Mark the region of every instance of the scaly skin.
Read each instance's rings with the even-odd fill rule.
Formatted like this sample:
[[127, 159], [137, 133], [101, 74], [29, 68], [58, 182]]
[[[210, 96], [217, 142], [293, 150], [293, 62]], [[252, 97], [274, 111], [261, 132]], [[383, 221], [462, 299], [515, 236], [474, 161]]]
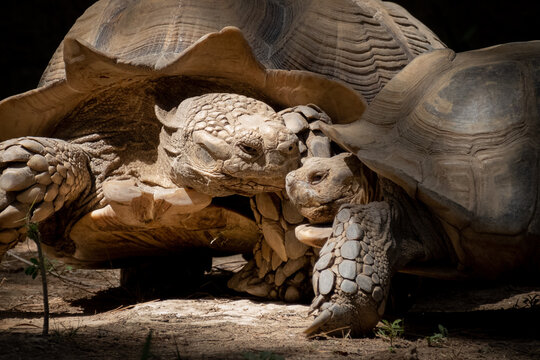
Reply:
[[223, 196], [235, 194], [250, 196], [258, 193], [280, 191], [285, 187], [284, 179], [287, 173], [299, 166], [298, 138], [284, 125], [284, 120], [271, 108], [263, 102], [237, 94], [214, 93], [184, 100], [177, 108], [167, 113], [157, 108], [157, 114], [164, 126], [160, 136], [159, 156], [165, 167], [171, 169], [171, 179], [176, 185], [191, 187], [200, 192], [213, 196]]
[[[394, 273], [412, 261], [425, 261], [448, 256], [447, 242], [436, 221], [423, 206], [406, 195], [399, 187], [387, 180], [381, 179], [364, 167], [353, 154], [343, 154], [332, 158], [322, 159], [308, 159], [302, 168], [290, 173], [287, 178], [287, 190], [292, 202], [314, 223], [320, 223], [330, 216], [335, 215], [331, 234], [319, 254], [319, 259], [314, 267], [313, 284], [315, 296], [310, 310], [317, 312], [317, 317], [305, 333], [310, 334], [320, 332], [331, 333], [335, 331], [350, 330], [353, 336], [369, 333], [383, 315], [391, 278]], [[336, 212], [334, 202], [342, 204]]]
[[18, 240], [25, 235], [25, 220], [28, 215], [31, 222], [42, 222], [61, 209], [69, 206], [87, 195], [91, 186], [90, 174], [88, 169], [89, 157], [80, 146], [71, 144], [63, 140], [37, 137], [26, 137], [6, 141], [0, 144], [0, 167], [3, 171], [0, 177], [0, 259], [2, 254], [15, 245]]
[[[299, 165], [298, 139], [284, 124], [284, 120], [266, 104], [258, 100], [235, 94], [218, 93], [204, 95], [182, 101], [177, 109], [167, 112], [156, 107], [156, 115], [164, 125], [160, 137], [157, 163], [148, 165], [147, 173], [154, 173], [157, 186], [170, 189], [188, 187], [210, 196], [222, 196], [230, 194], [251, 195], [265, 191], [279, 191], [283, 189], [285, 175]], [[85, 214], [108, 205], [103, 195], [102, 187], [107, 181], [133, 179], [135, 184], [140, 180], [123, 168], [111, 164], [117, 160], [105, 151], [107, 158], [99, 152], [99, 143], [87, 144], [84, 139], [74, 139], [71, 143], [60, 139], [27, 137], [0, 142], [0, 247], [0, 256], [17, 242], [24, 233], [24, 219], [33, 203], [31, 221], [44, 222], [50, 219], [57, 228], [55, 238], [61, 237], [68, 238], [68, 229]], [[95, 170], [108, 168], [93, 166], [93, 162], [99, 163], [108, 162], [116, 169], [113, 177]], [[54, 213], [67, 207], [67, 214], [78, 214], [57, 224], [52, 217]]]
[[[316, 250], [299, 242], [295, 234], [295, 229], [300, 225], [306, 223], [306, 219], [297, 210], [287, 197], [286, 193], [283, 191], [274, 193], [260, 193], [251, 199], [251, 205], [257, 223], [263, 235], [253, 250], [253, 259], [240, 271], [231, 278], [228, 284], [230, 288], [264, 298], [279, 299], [291, 302], [306, 301], [313, 297], [310, 278], [316, 258]], [[279, 114], [283, 117], [285, 124], [299, 137], [302, 162], [314, 156], [321, 157], [330, 157], [332, 152], [329, 139], [316, 129], [312, 128], [310, 124], [317, 121], [330, 122], [330, 118], [319, 108], [312, 104], [308, 104], [282, 110]]]

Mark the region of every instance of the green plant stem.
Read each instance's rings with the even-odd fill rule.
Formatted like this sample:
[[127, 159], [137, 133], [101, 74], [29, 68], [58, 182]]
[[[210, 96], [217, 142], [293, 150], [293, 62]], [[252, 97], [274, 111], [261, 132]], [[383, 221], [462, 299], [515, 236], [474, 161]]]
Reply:
[[49, 313], [48, 290], [47, 281], [46, 276], [45, 263], [41, 245], [41, 240], [39, 230], [34, 234], [36, 238], [31, 237], [36, 244], [38, 252], [39, 263], [42, 282], [44, 313], [43, 329], [42, 334], [43, 336], [47, 336], [49, 331]]

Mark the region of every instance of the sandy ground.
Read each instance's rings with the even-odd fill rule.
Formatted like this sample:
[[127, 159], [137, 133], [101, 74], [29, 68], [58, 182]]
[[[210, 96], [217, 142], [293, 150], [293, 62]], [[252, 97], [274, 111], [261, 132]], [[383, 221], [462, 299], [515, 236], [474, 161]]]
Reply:
[[[219, 260], [198, 290], [182, 298], [147, 301], [135, 304], [132, 297], [119, 287], [119, 270], [66, 270], [62, 264], [56, 263], [56, 267], [70, 282], [49, 276], [51, 316], [50, 336], [41, 337], [42, 315], [41, 281], [24, 274], [27, 265], [7, 255], [0, 265], [0, 359], [276, 359], [540, 359], [540, 305], [535, 301], [540, 301], [540, 287], [520, 285], [503, 285], [494, 290], [488, 286], [479, 290], [477, 285], [422, 282], [416, 294], [416, 303], [404, 314], [405, 334], [395, 341], [391, 353], [388, 341], [374, 336], [360, 339], [320, 337], [311, 339], [304, 337], [301, 332], [313, 319], [307, 315], [308, 305], [267, 302], [228, 291], [224, 286], [231, 269], [238, 268], [238, 262], [228, 259]], [[449, 335], [437, 346], [428, 346], [426, 337], [438, 332], [438, 323], [448, 329]], [[27, 259], [36, 255], [27, 244], [20, 244], [14, 253]]]

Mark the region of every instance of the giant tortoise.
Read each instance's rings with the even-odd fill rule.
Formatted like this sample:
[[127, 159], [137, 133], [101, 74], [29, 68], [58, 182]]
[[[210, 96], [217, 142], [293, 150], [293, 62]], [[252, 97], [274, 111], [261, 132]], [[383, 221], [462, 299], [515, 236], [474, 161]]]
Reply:
[[[275, 282], [285, 295], [284, 280], [289, 277], [302, 281], [297, 269], [308, 271], [310, 264], [303, 259], [310, 250], [296, 241], [293, 228], [303, 220], [278, 190], [284, 186], [283, 176], [298, 159], [289, 133], [276, 123], [282, 118], [306, 142], [322, 138], [304, 126], [307, 121], [321, 118], [318, 106], [298, 107], [277, 116], [263, 102], [278, 110], [306, 103], [315, 103], [338, 123], [349, 122], [365, 109], [365, 101], [370, 101], [387, 82], [419, 53], [445, 46], [424, 26], [397, 5], [374, 0], [304, 1], [197, 1], [102, 0], [95, 3], [76, 22], [52, 58], [36, 89], [0, 102], [1, 153], [2, 185], [0, 208], [0, 255], [25, 233], [21, 223], [33, 205], [31, 220], [39, 221], [44, 243], [52, 254], [85, 266], [101, 266], [140, 256], [176, 254], [191, 246], [246, 253], [255, 246], [254, 272], [248, 269], [231, 286], [264, 297], [275, 293]], [[218, 197], [229, 194], [251, 195], [259, 193], [251, 202], [255, 216], [243, 200]], [[229, 25], [239, 27], [247, 41], [235, 29], [220, 30]], [[250, 133], [252, 126], [273, 123], [274, 127], [262, 126]], [[300, 144], [302, 156], [313, 152]], [[332, 80], [342, 81], [358, 93], [350, 90]], [[297, 298], [294, 288], [287, 298]]]
[[[316, 295], [312, 306], [319, 314], [307, 333], [348, 327], [356, 334], [370, 331], [383, 314], [392, 275], [400, 270], [423, 275], [448, 278], [459, 276], [495, 279], [507, 276], [536, 278], [540, 272], [540, 217], [538, 204], [540, 199], [540, 41], [515, 43], [456, 54], [450, 50], [438, 50], [419, 56], [386, 85], [359, 120], [349, 124], [337, 125], [318, 124], [324, 133], [353, 154], [342, 154], [330, 159], [311, 158], [299, 169], [287, 175], [287, 190], [291, 199], [313, 223], [323, 223], [335, 217], [330, 237], [320, 251], [312, 279]], [[298, 237], [316, 245], [323, 245], [308, 228], [298, 228]]]

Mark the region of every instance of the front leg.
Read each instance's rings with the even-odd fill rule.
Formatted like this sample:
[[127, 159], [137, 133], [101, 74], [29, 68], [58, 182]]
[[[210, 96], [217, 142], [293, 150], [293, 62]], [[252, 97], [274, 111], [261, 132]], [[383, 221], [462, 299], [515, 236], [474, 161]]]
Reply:
[[78, 199], [81, 194], [90, 187], [91, 182], [88, 167], [89, 157], [79, 146], [57, 139], [34, 137], [25, 137], [10, 140], [0, 143], [0, 168], [1, 172], [0, 181], [0, 257], [20, 239], [24, 236], [26, 219], [35, 222], [42, 222], [74, 200]]
[[402, 245], [400, 239], [396, 239], [394, 222], [395, 217], [389, 204], [384, 202], [375, 202], [365, 205], [346, 205], [341, 208], [334, 220], [333, 232], [320, 252], [318, 260], [314, 268], [313, 283], [315, 297], [310, 310], [318, 313], [312, 325], [305, 331], [306, 335], [321, 332], [346, 331], [350, 330], [352, 335], [366, 334], [374, 328], [384, 313], [391, 278], [397, 267], [416, 256], [415, 251], [400, 252]]

